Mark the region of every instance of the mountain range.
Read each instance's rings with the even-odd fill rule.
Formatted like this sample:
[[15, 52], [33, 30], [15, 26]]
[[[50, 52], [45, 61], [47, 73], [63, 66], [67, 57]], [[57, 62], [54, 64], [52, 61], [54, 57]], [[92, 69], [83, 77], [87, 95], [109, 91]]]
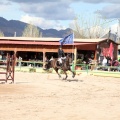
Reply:
[[[24, 22], [22, 22], [18, 20], [6, 20], [5, 18], [1, 17], [0, 18], [0, 31], [3, 32], [4, 36], [7, 37], [13, 37], [15, 35], [18, 37], [22, 36], [22, 34], [25, 28], [28, 24]], [[70, 34], [72, 29], [68, 28], [64, 30], [49, 29], [43, 29], [39, 27], [38, 28], [42, 34], [42, 37], [51, 37], [58, 38], [62, 38], [69, 34]]]

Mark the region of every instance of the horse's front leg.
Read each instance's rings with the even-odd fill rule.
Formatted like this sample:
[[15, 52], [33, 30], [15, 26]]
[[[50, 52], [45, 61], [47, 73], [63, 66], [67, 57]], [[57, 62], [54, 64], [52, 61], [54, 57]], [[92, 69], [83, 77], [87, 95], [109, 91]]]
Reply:
[[65, 78], [62, 79], [65, 80], [66, 80], [68, 76], [66, 71], [64, 71], [65, 76], [66, 74]]
[[61, 77], [61, 76], [58, 71], [58, 68], [55, 69], [55, 70], [59, 77], [60, 79]]
[[71, 70], [71, 67], [69, 70], [72, 74], [73, 79], [75, 76], [75, 72]]

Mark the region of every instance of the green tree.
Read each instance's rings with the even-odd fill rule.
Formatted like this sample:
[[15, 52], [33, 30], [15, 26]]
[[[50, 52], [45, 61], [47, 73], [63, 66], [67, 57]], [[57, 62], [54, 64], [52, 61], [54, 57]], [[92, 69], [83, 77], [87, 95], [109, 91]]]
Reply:
[[28, 24], [25, 28], [22, 35], [24, 37], [41, 37], [41, 34], [38, 28], [35, 26], [31, 24]]
[[0, 37], [4, 37], [4, 33], [0, 30]]
[[83, 16], [81, 15], [75, 18], [73, 21], [72, 25], [70, 26], [73, 30], [76, 38], [83, 38], [81, 39], [87, 38], [91, 38], [89, 39], [95, 38], [99, 38], [103, 36], [109, 32], [109, 30], [110, 20], [108, 20], [104, 18], [99, 14], [95, 14], [91, 16], [90, 14], [88, 15], [84, 14]]

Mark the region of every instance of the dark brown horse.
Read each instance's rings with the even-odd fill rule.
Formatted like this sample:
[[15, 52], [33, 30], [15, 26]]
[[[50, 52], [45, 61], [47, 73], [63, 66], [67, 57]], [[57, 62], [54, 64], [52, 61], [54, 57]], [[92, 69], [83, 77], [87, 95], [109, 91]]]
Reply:
[[51, 68], [53, 68], [56, 72], [58, 75], [60, 79], [61, 77], [61, 76], [58, 71], [60, 69], [63, 71], [66, 76], [64, 76], [66, 77], [62, 79], [66, 80], [68, 76], [67, 73], [68, 70], [72, 72], [72, 76], [74, 79], [75, 75], [75, 74], [71, 69], [70, 62], [71, 64], [72, 59], [69, 54], [66, 56], [66, 59], [63, 59], [62, 62], [63, 65], [61, 66], [59, 66], [59, 63], [58, 58], [54, 58], [50, 60], [46, 63], [45, 68], [47, 70]]

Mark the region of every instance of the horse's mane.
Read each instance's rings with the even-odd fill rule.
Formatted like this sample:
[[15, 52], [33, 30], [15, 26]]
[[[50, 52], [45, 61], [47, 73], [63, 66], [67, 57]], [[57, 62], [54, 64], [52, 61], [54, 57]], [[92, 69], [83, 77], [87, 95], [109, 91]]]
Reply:
[[71, 54], [69, 53], [65, 56], [67, 57], [71, 57]]

